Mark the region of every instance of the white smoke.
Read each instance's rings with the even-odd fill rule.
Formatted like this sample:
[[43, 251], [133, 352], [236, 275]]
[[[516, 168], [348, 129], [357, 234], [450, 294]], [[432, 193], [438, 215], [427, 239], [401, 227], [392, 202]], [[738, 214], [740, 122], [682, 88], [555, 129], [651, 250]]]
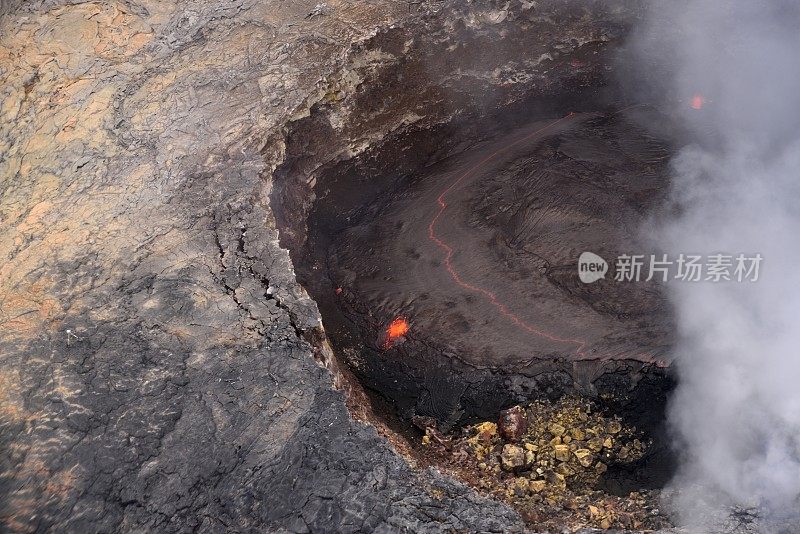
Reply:
[[[672, 161], [672, 215], [652, 226], [656, 243], [673, 256], [679, 253], [714, 254], [760, 253], [764, 257], [758, 282], [703, 283], [673, 282], [667, 286], [679, 325], [676, 352], [679, 384], [671, 404], [670, 421], [675, 433], [682, 466], [674, 483], [680, 496], [678, 504], [684, 522], [695, 523], [730, 504], [758, 505], [773, 512], [796, 510], [800, 486], [800, 221], [800, 2], [703, 0], [688, 2], [659, 1], [632, 43], [651, 95], [659, 93], [679, 111], [688, 143]], [[693, 109], [689, 103], [696, 93], [705, 98], [702, 110]]]

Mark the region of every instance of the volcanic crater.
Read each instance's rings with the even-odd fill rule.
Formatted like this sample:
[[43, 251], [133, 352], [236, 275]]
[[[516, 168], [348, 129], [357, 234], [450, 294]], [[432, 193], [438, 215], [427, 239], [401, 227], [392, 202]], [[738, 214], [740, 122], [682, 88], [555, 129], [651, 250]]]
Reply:
[[384, 32], [354, 51], [353, 67], [323, 89], [324, 96], [286, 131], [286, 159], [276, 171], [271, 197], [283, 245], [290, 250], [299, 281], [318, 304], [335, 362], [349, 388], [364, 392], [371, 415], [404, 438], [424, 458], [417, 421], [426, 420], [445, 433], [482, 420], [495, 420], [503, 409], [518, 404], [576, 396], [592, 399], [602, 410], [632, 426], [651, 446], [635, 465], [612, 466], [602, 482], [608, 490], [619, 493], [661, 486], [670, 476], [673, 461], [664, 438], [664, 403], [673, 384], [669, 358], [671, 315], [661, 288], [655, 283], [615, 282], [613, 267], [606, 278], [589, 285], [579, 282], [576, 260], [582, 251], [591, 251], [612, 262], [618, 255], [648, 251], [636, 232], [663, 202], [668, 186], [667, 163], [672, 152], [669, 114], [645, 102], [625, 100], [613, 84], [614, 49], [621, 37], [611, 34], [560, 47], [558, 56], [541, 51], [545, 36], [518, 22], [504, 25], [450, 28], [448, 48], [434, 32], [413, 39], [401, 30]]

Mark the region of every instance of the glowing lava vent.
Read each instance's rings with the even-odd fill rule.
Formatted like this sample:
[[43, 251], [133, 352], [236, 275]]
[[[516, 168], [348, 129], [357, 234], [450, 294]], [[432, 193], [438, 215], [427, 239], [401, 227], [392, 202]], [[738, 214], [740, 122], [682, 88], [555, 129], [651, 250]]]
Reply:
[[387, 327], [385, 333], [383, 345], [384, 349], [388, 349], [398, 342], [404, 341], [404, 336], [409, 330], [409, 323], [404, 317], [397, 317]]

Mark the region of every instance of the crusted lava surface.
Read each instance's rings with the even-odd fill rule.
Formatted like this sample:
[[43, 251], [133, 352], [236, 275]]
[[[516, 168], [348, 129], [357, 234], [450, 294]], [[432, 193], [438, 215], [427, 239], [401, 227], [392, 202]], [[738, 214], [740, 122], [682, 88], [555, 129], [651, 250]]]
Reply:
[[[409, 176], [357, 211], [333, 236], [321, 236], [329, 226], [324, 216], [335, 206], [323, 206], [312, 212], [311, 243], [317, 246], [317, 262], [308, 270], [319, 273], [316, 296], [322, 307], [328, 333], [341, 355], [369, 387], [392, 400], [404, 415], [434, 416], [445, 426], [472, 417], [488, 417], [513, 400], [575, 391], [583, 394], [626, 393], [637, 387], [642, 376], [661, 376], [669, 363], [666, 356], [670, 316], [656, 283], [619, 283], [612, 275], [590, 286], [579, 282], [575, 263], [581, 251], [590, 250], [608, 258], [642, 250], [634, 231], [657, 203], [667, 185], [664, 166], [669, 151], [666, 141], [655, 138], [637, 124], [659, 117], [655, 111], [639, 106], [630, 109], [575, 113], [531, 121], [465, 147]], [[408, 322], [408, 331], [398, 338], [386, 339], [390, 324], [399, 317]], [[355, 164], [349, 173], [371, 173], [372, 166]], [[320, 204], [337, 197], [322, 193]]]

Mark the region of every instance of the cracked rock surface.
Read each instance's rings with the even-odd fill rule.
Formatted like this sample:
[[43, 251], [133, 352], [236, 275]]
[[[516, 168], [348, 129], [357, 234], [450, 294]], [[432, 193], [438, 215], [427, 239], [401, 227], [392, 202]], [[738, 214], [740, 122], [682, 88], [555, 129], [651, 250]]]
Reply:
[[0, 32], [2, 98], [0, 135], [0, 530], [19, 532], [431, 531], [435, 530], [510, 531], [523, 529], [517, 513], [432, 470], [416, 471], [371, 427], [351, 418], [327, 368], [316, 305], [296, 283], [287, 252], [281, 249], [268, 199], [271, 172], [282, 156], [281, 126], [321, 97], [322, 82], [345, 62], [353, 45], [410, 15], [407, 4], [331, 1], [321, 10], [314, 1], [129, 1], [97, 2], [43, 1], [4, 3]]

